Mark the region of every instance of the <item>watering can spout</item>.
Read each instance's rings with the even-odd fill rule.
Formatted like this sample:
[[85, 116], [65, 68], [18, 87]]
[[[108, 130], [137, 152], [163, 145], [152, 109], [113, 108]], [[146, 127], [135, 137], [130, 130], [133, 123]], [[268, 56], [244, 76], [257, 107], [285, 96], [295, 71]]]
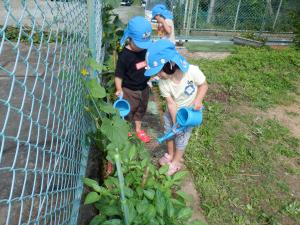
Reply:
[[179, 128], [175, 128], [177, 129], [175, 130], [172, 129], [165, 134], [161, 137], [157, 138], [158, 143], [160, 144], [170, 139], [176, 134], [181, 131], [185, 129], [185, 127], [177, 127]]

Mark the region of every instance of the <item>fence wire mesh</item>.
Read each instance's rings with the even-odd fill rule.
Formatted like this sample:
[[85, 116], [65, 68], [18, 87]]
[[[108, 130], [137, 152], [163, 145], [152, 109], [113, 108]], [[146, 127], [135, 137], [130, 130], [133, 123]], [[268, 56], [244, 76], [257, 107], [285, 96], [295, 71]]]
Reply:
[[[38, 1], [34, 0], [2, 0], [0, 4], [0, 129], [0, 224], [12, 225], [17, 224], [76, 224], [82, 189], [81, 178], [84, 174], [86, 165], [88, 149], [84, 144], [85, 135], [88, 131], [88, 122], [84, 116], [85, 94], [83, 85], [80, 79], [80, 71], [86, 61], [89, 35], [88, 28], [87, 4], [85, 0]], [[101, 0], [91, 0], [95, 5], [94, 10], [97, 26], [94, 31], [97, 48], [96, 55], [99, 62], [101, 47]]]
[[280, 33], [285, 32], [291, 32], [292, 30], [289, 14], [292, 10], [300, 7], [300, 1], [296, 0], [171, 0], [161, 1], [149, 0], [149, 5], [159, 3], [164, 3], [173, 11], [175, 28], [177, 34], [183, 34], [188, 36], [193, 35], [193, 32], [202, 31], [243, 31], [266, 32]]

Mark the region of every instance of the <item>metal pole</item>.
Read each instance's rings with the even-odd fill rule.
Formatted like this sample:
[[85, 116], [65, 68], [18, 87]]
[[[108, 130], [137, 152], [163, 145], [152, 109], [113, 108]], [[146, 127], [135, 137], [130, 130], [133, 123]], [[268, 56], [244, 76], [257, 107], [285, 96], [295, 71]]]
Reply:
[[197, 0], [196, 7], [196, 12], [194, 24], [194, 29], [196, 29], [197, 25], [198, 13], [200, 1], [198, 0]]
[[236, 30], [236, 26], [238, 18], [239, 10], [240, 10], [241, 0], [239, 0], [238, 6], [237, 7], [235, 19], [234, 24], [233, 30]]
[[183, 24], [183, 29], [187, 28], [186, 27], [186, 22], [187, 14], [188, 2], [190, 1], [187, 0], [185, 3], [184, 17]]
[[280, 0], [280, 1], [277, 11], [276, 15], [273, 25], [272, 29], [273, 28], [274, 31], [275, 27], [278, 17], [281, 7], [282, 3], [282, 0]]
[[211, 23], [211, 19], [212, 21], [214, 11], [215, 5], [216, 0], [210, 0], [210, 3], [208, 12], [207, 23]]
[[191, 28], [192, 13], [193, 11], [193, 1], [195, 0], [191, 0], [188, 2], [190, 2], [189, 6], [189, 10], [187, 22], [186, 38], [186, 40], [188, 36], [189, 36]]
[[[89, 49], [91, 52], [91, 54], [93, 59], [96, 59], [96, 45], [95, 36], [96, 36], [95, 32], [96, 28], [95, 23], [95, 12], [96, 0], [87, 0], [88, 16], [88, 25], [89, 43]], [[97, 77], [96, 71], [95, 70], [91, 73], [95, 76], [93, 77]]]

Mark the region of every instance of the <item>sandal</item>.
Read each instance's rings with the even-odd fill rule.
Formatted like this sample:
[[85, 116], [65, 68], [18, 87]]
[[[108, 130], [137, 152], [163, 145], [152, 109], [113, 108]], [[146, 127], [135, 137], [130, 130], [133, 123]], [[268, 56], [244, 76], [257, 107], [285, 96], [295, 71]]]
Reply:
[[169, 169], [167, 173], [168, 176], [171, 176], [177, 172], [182, 169], [182, 165], [180, 164], [170, 163], [169, 165]]
[[159, 163], [161, 166], [171, 163], [172, 159], [172, 157], [167, 153], [165, 153], [163, 157], [160, 158]]
[[149, 143], [151, 139], [145, 132], [146, 131], [142, 130], [141, 131], [137, 133], [137, 137], [143, 142], [145, 143]]

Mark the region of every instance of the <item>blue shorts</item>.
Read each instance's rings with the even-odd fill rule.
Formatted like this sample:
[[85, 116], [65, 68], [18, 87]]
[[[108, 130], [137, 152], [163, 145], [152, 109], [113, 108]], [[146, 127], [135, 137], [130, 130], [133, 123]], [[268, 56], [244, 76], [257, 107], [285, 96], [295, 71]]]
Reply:
[[[190, 137], [192, 133], [192, 127], [189, 127], [179, 132], [173, 137], [173, 139], [175, 143], [176, 150], [183, 151], [184, 151], [188, 143]], [[173, 126], [173, 123], [169, 112], [165, 112], [163, 117], [164, 119], [164, 129], [165, 133], [171, 130]]]

